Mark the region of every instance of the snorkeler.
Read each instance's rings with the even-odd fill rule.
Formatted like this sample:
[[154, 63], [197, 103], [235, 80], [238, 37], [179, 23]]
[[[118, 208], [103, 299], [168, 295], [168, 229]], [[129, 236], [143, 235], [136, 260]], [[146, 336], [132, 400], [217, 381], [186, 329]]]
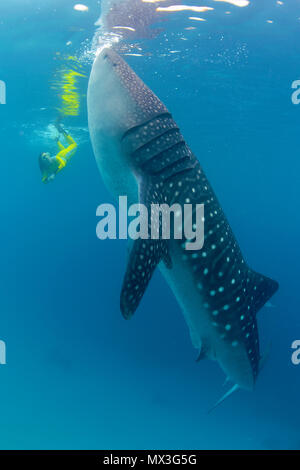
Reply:
[[39, 159], [39, 164], [42, 175], [42, 182], [47, 183], [53, 180], [57, 174], [59, 172], [66, 166], [71, 157], [76, 153], [77, 145], [73, 138], [66, 132], [58, 122], [56, 122], [55, 126], [60, 134], [62, 134], [69, 145], [66, 147], [61, 143], [59, 137], [57, 139], [57, 143], [60, 150], [58, 154], [52, 157], [48, 152], [44, 152], [40, 154]]

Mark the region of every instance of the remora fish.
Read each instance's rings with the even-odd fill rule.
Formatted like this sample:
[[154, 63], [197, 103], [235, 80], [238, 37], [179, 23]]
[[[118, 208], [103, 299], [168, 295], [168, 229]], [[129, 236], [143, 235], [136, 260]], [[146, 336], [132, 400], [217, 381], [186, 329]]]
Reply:
[[135, 240], [130, 255], [121, 295], [121, 310], [126, 319], [136, 310], [155, 268], [159, 264], [183, 311], [190, 333], [193, 345], [200, 350], [199, 359], [208, 358], [217, 361], [234, 385], [224, 398], [237, 388], [252, 389], [259, 371], [261, 358], [260, 354], [256, 314], [277, 290], [278, 283], [250, 269], [243, 258], [241, 251], [220, 205], [198, 161], [185, 142], [176, 123], [165, 106], [117, 53], [110, 49], [104, 49], [95, 60], [90, 77], [88, 91], [88, 115], [90, 135], [97, 163], [105, 183], [115, 196], [127, 195], [130, 203], [140, 202], [148, 206], [153, 203], [205, 204], [205, 239], [203, 248], [198, 251], [187, 251], [183, 240]]

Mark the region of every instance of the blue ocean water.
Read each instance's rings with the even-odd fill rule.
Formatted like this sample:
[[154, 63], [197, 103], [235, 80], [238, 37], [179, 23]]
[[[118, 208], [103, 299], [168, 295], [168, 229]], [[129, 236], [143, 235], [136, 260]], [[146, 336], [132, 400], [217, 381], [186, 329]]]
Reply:
[[[127, 258], [126, 240], [99, 241], [96, 237], [96, 206], [114, 200], [101, 181], [89, 140], [85, 99], [89, 74], [95, 52], [95, 40], [114, 40], [95, 25], [101, 13], [101, 2], [84, 0], [87, 11], [74, 10], [75, 1], [65, 0], [12, 0], [0, 4], [0, 79], [6, 82], [6, 104], [0, 106], [2, 173], [0, 189], [0, 250], [1, 256], [0, 339], [6, 342], [7, 365], [0, 365], [0, 449], [300, 449], [299, 408], [300, 366], [291, 364], [292, 342], [300, 337], [299, 302], [299, 176], [300, 170], [299, 143], [300, 107], [291, 103], [292, 81], [299, 79], [300, 44], [298, 40], [300, 24], [300, 5], [298, 1], [253, 0], [244, 8], [225, 1], [187, 2], [191, 6], [205, 5], [215, 9], [199, 13], [194, 11], [166, 12], [141, 34], [116, 38], [115, 47], [141, 77], [168, 106], [213, 186], [249, 264], [256, 270], [277, 280], [280, 290], [259, 313], [258, 320], [262, 352], [271, 344], [271, 351], [253, 392], [238, 391], [209, 415], [208, 409], [224, 392], [224, 375], [218, 365], [209, 361], [195, 362], [197, 351], [193, 349], [183, 317], [175, 298], [159, 272], [154, 277], [134, 318], [125, 322], [120, 313], [119, 296]], [[40, 152], [57, 149], [48, 126], [56, 120], [59, 97], [52, 80], [63, 61], [69, 55], [77, 57], [86, 75], [77, 82], [81, 110], [78, 116], [67, 116], [63, 123], [79, 143], [78, 152], [64, 171], [49, 185], [42, 185], [37, 160]], [[162, 29], [155, 38], [146, 33], [155, 27]], [[207, 21], [193, 20], [189, 17], [201, 17]]]

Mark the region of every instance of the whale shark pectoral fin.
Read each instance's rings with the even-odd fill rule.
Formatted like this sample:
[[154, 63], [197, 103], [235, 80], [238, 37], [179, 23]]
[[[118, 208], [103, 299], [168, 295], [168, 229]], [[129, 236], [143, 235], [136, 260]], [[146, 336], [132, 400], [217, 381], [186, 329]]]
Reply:
[[168, 247], [167, 240], [137, 239], [134, 243], [131, 251], [122, 287], [120, 302], [121, 311], [124, 318], [129, 319], [133, 314], [137, 308], [141, 300], [156, 267], [162, 259], [167, 267], [171, 268], [171, 261], [168, 252]]
[[151, 214], [148, 224], [148, 231], [147, 235], [151, 238], [139, 238], [134, 241], [130, 254], [121, 292], [120, 306], [123, 316], [127, 319], [131, 317], [137, 308], [142, 298], [155, 269], [158, 264], [163, 261], [168, 269], [172, 269], [172, 264], [169, 252], [169, 239], [162, 238], [163, 228], [163, 223], [161, 217], [152, 218], [152, 207], [158, 205], [162, 202], [162, 192], [159, 190], [160, 186], [157, 180], [145, 177], [139, 186], [139, 203], [146, 207], [147, 211], [147, 215]]

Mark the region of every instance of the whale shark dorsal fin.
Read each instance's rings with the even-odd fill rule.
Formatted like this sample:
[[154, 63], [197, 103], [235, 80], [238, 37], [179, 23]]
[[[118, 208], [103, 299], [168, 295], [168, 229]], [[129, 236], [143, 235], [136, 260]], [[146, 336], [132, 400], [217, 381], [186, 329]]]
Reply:
[[247, 291], [249, 296], [249, 301], [251, 305], [253, 313], [257, 314], [260, 309], [265, 305], [278, 289], [278, 283], [275, 281], [261, 274], [251, 270], [248, 275], [246, 286]]
[[228, 391], [215, 403], [213, 407], [209, 409], [208, 413], [210, 413], [218, 406], [227, 398], [231, 395], [237, 390], [239, 389], [239, 385], [237, 384], [236, 384]]

